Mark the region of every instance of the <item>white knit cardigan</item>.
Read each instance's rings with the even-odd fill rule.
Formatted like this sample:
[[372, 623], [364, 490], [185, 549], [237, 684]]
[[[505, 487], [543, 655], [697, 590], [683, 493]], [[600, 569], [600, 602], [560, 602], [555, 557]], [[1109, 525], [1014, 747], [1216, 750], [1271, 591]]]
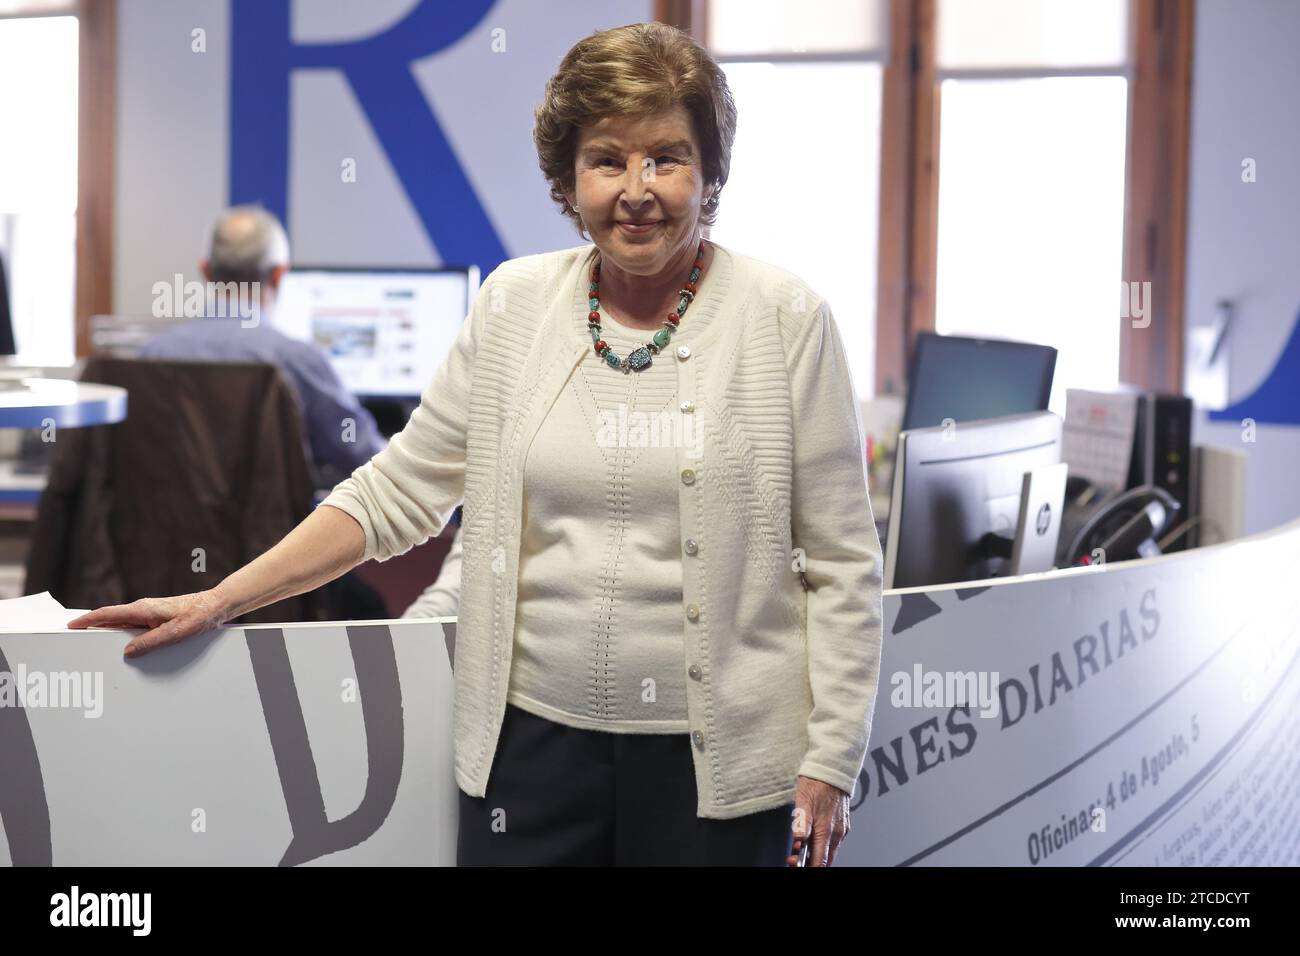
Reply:
[[[676, 365], [681, 403], [691, 403], [704, 437], [679, 447], [683, 647], [699, 816], [723, 820], [790, 803], [800, 774], [852, 791], [864, 761], [878, 684], [882, 635], [880, 546], [869, 505], [861, 416], [843, 345], [827, 302], [791, 273], [719, 246], [714, 261], [669, 348], [653, 359]], [[323, 501], [357, 519], [365, 534], [365, 559], [387, 560], [438, 534], [464, 498], [462, 592], [456, 638], [453, 721], [456, 781], [471, 796], [484, 796], [506, 706], [516, 613], [523, 465], [531, 440], [576, 365], [593, 347], [586, 325], [588, 274], [595, 247], [583, 246], [505, 261], [484, 280], [470, 314], [405, 429]], [[690, 318], [705, 309], [714, 311], [701, 335], [692, 336]]]

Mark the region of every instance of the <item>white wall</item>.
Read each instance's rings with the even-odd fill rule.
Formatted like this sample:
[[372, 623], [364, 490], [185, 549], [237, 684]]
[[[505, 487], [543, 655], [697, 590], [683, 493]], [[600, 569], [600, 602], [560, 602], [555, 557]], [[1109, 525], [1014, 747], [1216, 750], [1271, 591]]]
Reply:
[[[119, 9], [119, 76], [114, 309], [120, 313], [148, 313], [152, 300], [151, 286], [178, 273], [193, 279], [211, 219], [227, 204], [230, 16], [228, 0], [122, 0]], [[594, 31], [653, 18], [652, 0], [500, 0], [474, 29], [446, 51], [415, 62], [411, 67], [511, 257], [574, 245], [584, 241], [551, 204], [531, 138], [533, 108], [542, 96], [544, 84], [573, 43]], [[296, 261], [323, 264], [437, 265], [441, 262], [341, 73], [331, 69], [295, 73], [291, 122], [290, 235]], [[412, 9], [416, 0], [367, 0], [366, 4], [318, 0], [295, 0], [291, 13], [294, 42], [357, 39], [386, 29]], [[356, 157], [358, 180], [341, 190], [338, 162], [312, 163], [319, 155]], [[191, 51], [191, 30], [205, 29], [207, 53]], [[506, 52], [492, 52], [492, 30], [505, 29]]]
[[[1194, 325], [1212, 322], [1216, 300], [1227, 298], [1238, 301], [1235, 328], [1230, 338], [1230, 397], [1233, 403], [1251, 395], [1268, 376], [1291, 334], [1300, 308], [1300, 56], [1300, 4], [1292, 0], [1197, 0], [1191, 121], [1186, 323]], [[1255, 443], [1243, 443], [1240, 424], [1199, 421], [1196, 440], [1241, 449], [1249, 453], [1248, 531], [1272, 528], [1300, 514], [1300, 426], [1259, 424]], [[1240, 164], [1247, 157], [1257, 160], [1257, 181], [1243, 184]]]

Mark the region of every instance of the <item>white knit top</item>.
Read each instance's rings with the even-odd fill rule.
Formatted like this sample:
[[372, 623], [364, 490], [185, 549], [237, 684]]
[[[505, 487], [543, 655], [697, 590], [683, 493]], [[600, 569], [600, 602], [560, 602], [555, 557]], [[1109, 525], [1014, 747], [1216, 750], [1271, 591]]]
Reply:
[[[688, 733], [682, 618], [682, 563], [678, 492], [678, 446], [699, 440], [693, 416], [679, 409], [677, 375], [671, 350], [656, 356], [648, 369], [626, 373], [612, 368], [590, 349], [548, 412], [528, 452], [524, 475], [524, 507], [514, 655], [507, 701], [527, 711], [574, 727], [620, 732]], [[621, 357], [645, 343], [655, 331], [630, 328], [603, 312], [602, 336]], [[674, 338], [699, 335], [713, 319], [711, 310], [687, 311]], [[730, 274], [730, 257], [720, 246], [699, 287], [701, 297], [709, 293], [716, 272]]]
[[[525, 687], [564, 713], [620, 720], [659, 719], [677, 699], [668, 663], [658, 663], [672, 633], [678, 643], [699, 816], [726, 820], [790, 802], [801, 774], [852, 792], [864, 763], [878, 688], [882, 633], [880, 551], [868, 498], [862, 423], [841, 337], [827, 302], [796, 275], [715, 243], [717, 254], [672, 346], [632, 383], [614, 370], [596, 368], [585, 319], [587, 271], [596, 250], [589, 245], [508, 260], [485, 279], [465, 324], [406, 427], [373, 459], [336, 487], [324, 503], [355, 517], [365, 535], [364, 559], [386, 560], [437, 534], [464, 500], [462, 592], [456, 631], [453, 723], [456, 782], [469, 796], [485, 795], [510, 692]], [[583, 383], [635, 388], [648, 405], [655, 368], [675, 374], [678, 406], [690, 402], [703, 427], [701, 448], [675, 447], [675, 478], [662, 490], [677, 497], [676, 528], [667, 505], [654, 505], [656, 455], [609, 456], [592, 447], [590, 424], [568, 432], [564, 424], [602, 399], [582, 394]], [[654, 710], [639, 705], [645, 678], [654, 679]], [[576, 685], [572, 666], [552, 663], [567, 655], [582, 662]], [[542, 594], [552, 586], [568, 590], [566, 603]], [[664, 631], [660, 614], [675, 611], [675, 631]], [[661, 565], [675, 553], [680, 579]], [[561, 450], [576, 467], [559, 474]], [[548, 674], [545, 691], [533, 680], [543, 666]], [[588, 521], [580, 538], [577, 517], [585, 506]], [[595, 651], [610, 650], [609, 668]]]

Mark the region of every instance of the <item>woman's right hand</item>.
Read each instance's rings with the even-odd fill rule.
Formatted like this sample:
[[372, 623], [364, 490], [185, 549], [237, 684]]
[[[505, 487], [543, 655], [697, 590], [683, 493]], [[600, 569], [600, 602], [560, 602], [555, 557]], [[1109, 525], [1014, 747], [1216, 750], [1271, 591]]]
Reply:
[[192, 635], [220, 627], [229, 619], [227, 606], [214, 589], [170, 597], [140, 599], [127, 604], [102, 607], [80, 616], [66, 624], [70, 630], [95, 627], [120, 629], [131, 628], [147, 628], [145, 632], [136, 636], [125, 646], [125, 657], [136, 657], [163, 646], [176, 643]]

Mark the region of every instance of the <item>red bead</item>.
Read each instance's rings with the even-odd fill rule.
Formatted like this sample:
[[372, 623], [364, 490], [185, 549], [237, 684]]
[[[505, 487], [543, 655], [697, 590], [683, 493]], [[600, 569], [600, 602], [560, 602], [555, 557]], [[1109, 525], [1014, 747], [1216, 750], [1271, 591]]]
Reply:
[[685, 287], [686, 291], [688, 291], [694, 295], [697, 290], [697, 286], [693, 283], [688, 283]]
[[590, 311], [588, 317], [589, 321], [598, 322], [600, 317], [598, 312], [594, 311]]
[[677, 326], [680, 320], [680, 316], [675, 313], [671, 313], [667, 316], [667, 320], [675, 326]]
[[596, 354], [600, 355], [604, 350], [608, 348], [607, 343], [603, 339], [595, 342], [594, 347]]

